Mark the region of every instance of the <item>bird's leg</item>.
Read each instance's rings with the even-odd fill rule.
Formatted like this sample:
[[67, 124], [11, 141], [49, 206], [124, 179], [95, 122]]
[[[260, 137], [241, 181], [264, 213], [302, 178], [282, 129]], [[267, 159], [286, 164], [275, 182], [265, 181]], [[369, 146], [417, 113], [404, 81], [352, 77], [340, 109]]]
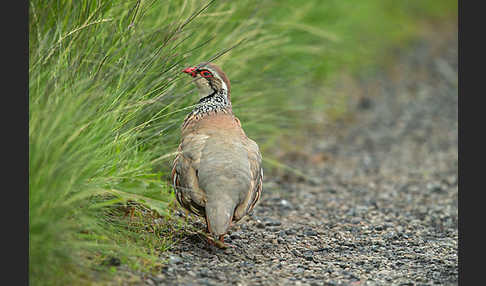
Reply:
[[199, 233], [206, 237], [208, 244], [211, 245], [215, 246], [219, 248], [224, 249], [229, 247], [233, 247], [234, 248], [236, 246], [226, 244], [225, 245], [223, 236], [225, 235], [221, 235], [218, 240], [214, 239], [211, 235], [210, 233], [200, 232]]
[[202, 234], [206, 237], [206, 238], [208, 242], [208, 244], [213, 245], [215, 245], [214, 241], [210, 234], [209, 226], [209, 222], [207, 216], [203, 217], [205, 218], [206, 226], [205, 233]]

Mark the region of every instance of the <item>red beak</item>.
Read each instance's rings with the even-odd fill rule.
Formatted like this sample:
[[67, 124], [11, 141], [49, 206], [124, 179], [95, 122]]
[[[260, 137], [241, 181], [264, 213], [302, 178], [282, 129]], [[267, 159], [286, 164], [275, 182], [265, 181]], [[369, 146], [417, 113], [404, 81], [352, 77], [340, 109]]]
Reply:
[[190, 67], [188, 68], [187, 68], [183, 70], [182, 71], [182, 72], [187, 73], [194, 77], [196, 77], [196, 71], [195, 73], [196, 67]]

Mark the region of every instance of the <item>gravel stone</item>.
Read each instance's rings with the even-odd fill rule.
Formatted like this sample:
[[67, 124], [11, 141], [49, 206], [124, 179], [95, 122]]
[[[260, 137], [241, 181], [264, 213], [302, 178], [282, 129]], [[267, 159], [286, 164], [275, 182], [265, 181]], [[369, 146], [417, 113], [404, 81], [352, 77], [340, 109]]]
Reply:
[[182, 259], [179, 257], [174, 255], [170, 255], [172, 256], [169, 256], [169, 263], [172, 264], [178, 264], [182, 262]]

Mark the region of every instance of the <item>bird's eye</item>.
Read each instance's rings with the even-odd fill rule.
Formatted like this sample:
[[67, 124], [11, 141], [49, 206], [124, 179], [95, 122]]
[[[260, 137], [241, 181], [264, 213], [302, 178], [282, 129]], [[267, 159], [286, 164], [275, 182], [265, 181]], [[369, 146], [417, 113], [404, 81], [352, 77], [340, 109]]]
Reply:
[[209, 71], [205, 70], [204, 70], [200, 72], [200, 75], [203, 77], [207, 78], [212, 77], [212, 75]]

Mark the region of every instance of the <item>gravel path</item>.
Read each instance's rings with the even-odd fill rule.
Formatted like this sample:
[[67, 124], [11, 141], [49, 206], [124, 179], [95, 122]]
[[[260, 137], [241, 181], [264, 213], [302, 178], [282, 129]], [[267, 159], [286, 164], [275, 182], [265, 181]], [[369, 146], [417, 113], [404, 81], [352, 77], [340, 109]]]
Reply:
[[237, 248], [222, 250], [214, 248], [196, 235], [182, 235], [182, 239], [167, 255], [169, 262], [159, 275], [147, 277], [144, 283], [153, 285], [458, 285], [458, 259], [457, 255], [458, 235], [458, 142], [457, 31], [441, 41], [423, 41], [400, 59], [395, 67], [366, 81], [361, 89], [352, 119], [325, 128], [326, 136], [312, 139], [302, 148], [306, 153], [317, 154], [310, 159], [304, 158], [288, 163], [306, 172], [312, 180], [286, 177], [266, 178], [262, 199], [251, 218], [233, 228], [226, 241]]

